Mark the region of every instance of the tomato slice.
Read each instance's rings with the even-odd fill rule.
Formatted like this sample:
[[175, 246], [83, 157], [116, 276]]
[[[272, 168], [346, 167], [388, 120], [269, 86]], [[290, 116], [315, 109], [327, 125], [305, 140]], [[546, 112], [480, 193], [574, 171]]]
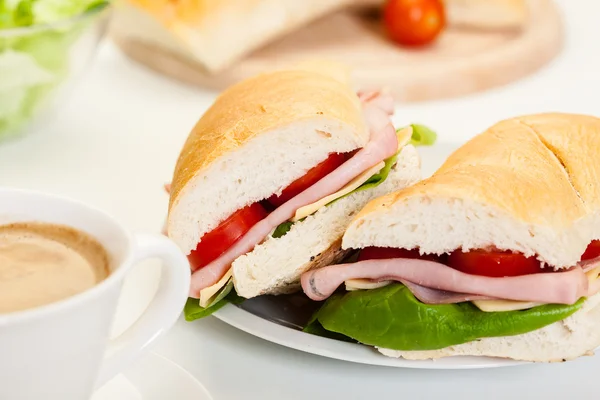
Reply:
[[581, 261], [589, 260], [595, 258], [600, 257], [600, 240], [593, 240], [588, 246], [581, 258]]
[[359, 252], [358, 261], [373, 259], [389, 259], [398, 258], [421, 259], [440, 262], [441, 258], [435, 255], [426, 254], [424, 255], [420, 255], [419, 250], [415, 249], [409, 250], [405, 249], [382, 247], [366, 247]]
[[525, 257], [523, 254], [506, 251], [497, 251], [475, 250], [467, 252], [462, 252], [462, 250], [456, 250], [448, 256], [448, 266], [469, 274], [493, 277], [518, 276], [544, 272], [539, 261], [533, 257]]
[[245, 234], [249, 231], [251, 227], [266, 217], [268, 213], [260, 203], [255, 203], [237, 211], [220, 224], [217, 228], [203, 235], [195, 250], [194, 250], [187, 256], [193, 271], [204, 267], [221, 255]]
[[[525, 257], [523, 254], [506, 251], [497, 251], [475, 250], [464, 253], [460, 250], [457, 250], [448, 255], [439, 256], [430, 254], [420, 255], [418, 249], [409, 250], [394, 248], [368, 247], [361, 250], [358, 257], [358, 261], [373, 259], [387, 259], [398, 258], [421, 259], [443, 263], [455, 269], [469, 274], [493, 277], [515, 276], [546, 272], [542, 269], [539, 261], [533, 257]], [[596, 244], [593, 243], [595, 252], [600, 256], [600, 243]]]
[[348, 158], [348, 154], [334, 153], [329, 155], [327, 159], [311, 169], [302, 177], [293, 182], [287, 187], [282, 192], [278, 197], [274, 195], [267, 199], [267, 202], [273, 206], [278, 207], [316, 183], [325, 176], [332, 172], [345, 162]]

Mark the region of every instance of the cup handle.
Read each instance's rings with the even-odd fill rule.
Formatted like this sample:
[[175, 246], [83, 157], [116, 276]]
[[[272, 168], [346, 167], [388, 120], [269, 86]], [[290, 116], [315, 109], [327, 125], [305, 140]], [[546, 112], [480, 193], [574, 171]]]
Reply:
[[134, 258], [132, 265], [149, 258], [158, 258], [163, 261], [161, 279], [157, 292], [148, 307], [136, 322], [122, 334], [109, 342], [107, 354], [95, 386], [99, 387], [115, 376], [141, 355], [147, 347], [174, 325], [183, 309], [189, 292], [190, 274], [189, 262], [174, 243], [164, 236], [151, 234], [136, 234], [134, 238]]

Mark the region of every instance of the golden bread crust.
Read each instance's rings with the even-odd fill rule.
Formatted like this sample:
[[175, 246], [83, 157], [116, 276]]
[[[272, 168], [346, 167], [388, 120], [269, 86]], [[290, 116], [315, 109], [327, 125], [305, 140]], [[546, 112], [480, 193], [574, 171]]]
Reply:
[[[566, 129], [572, 122], [581, 121], [579, 117], [563, 115], [559, 119], [565, 126], [557, 125], [552, 129], [555, 117], [523, 117], [501, 121], [483, 133], [475, 137], [453, 153], [433, 176], [411, 187], [371, 201], [356, 218], [354, 223], [371, 213], [388, 211], [392, 205], [415, 197], [428, 198], [448, 198], [469, 200], [497, 207], [525, 223], [544, 225], [555, 228], [569, 227], [576, 221], [589, 215], [589, 209], [580, 198], [571, 181], [580, 186], [590, 185], [591, 167], [572, 161], [571, 175], [567, 174], [560, 161], [542, 141], [530, 124], [556, 135], [555, 143], [573, 143], [572, 156], [576, 159], [577, 146], [585, 147], [593, 139], [579, 139], [579, 145], [567, 137], [573, 137], [573, 130]], [[590, 192], [598, 189], [597, 179], [592, 185], [594, 189], [589, 188]], [[593, 150], [588, 147], [588, 152], [600, 152], [600, 145]], [[594, 125], [586, 128], [600, 132]], [[584, 176], [574, 176], [574, 171]], [[544, 123], [549, 124], [542, 129]]]
[[[222, 93], [196, 124], [184, 145], [176, 165], [173, 177], [169, 210], [173, 207], [182, 190], [192, 178], [207, 168], [218, 158], [243, 146], [254, 138], [262, 134], [299, 121], [320, 118], [347, 124], [358, 138], [358, 142], [367, 142], [369, 134], [363, 119], [360, 102], [356, 94], [349, 84], [348, 72], [344, 67], [329, 63], [314, 63], [301, 66], [296, 69], [267, 73], [241, 82]], [[323, 72], [316, 71], [319, 65], [323, 65]]]
[[592, 116], [560, 113], [546, 113], [519, 118], [520, 122], [528, 126], [539, 136], [542, 141], [558, 158], [569, 175], [573, 185], [586, 205], [592, 212], [600, 210], [600, 119]]

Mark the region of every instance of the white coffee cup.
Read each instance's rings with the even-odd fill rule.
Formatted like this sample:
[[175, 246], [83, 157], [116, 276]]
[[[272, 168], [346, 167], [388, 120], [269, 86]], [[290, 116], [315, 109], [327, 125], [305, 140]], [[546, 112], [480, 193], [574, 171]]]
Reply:
[[[186, 302], [190, 281], [189, 263], [186, 258], [172, 242], [162, 235], [140, 234], [131, 235], [113, 218], [100, 211], [79, 202], [41, 193], [4, 188], [0, 188], [0, 224], [34, 221], [66, 225], [92, 235], [104, 246], [111, 258], [111, 273], [107, 278], [87, 291], [58, 302], [27, 310], [0, 315], [0, 400], [88, 400], [95, 389], [120, 372], [175, 323]], [[161, 279], [156, 295], [146, 310], [134, 324], [116, 339], [109, 340], [110, 331], [124, 279], [133, 265], [148, 258], [158, 258], [163, 260]]]

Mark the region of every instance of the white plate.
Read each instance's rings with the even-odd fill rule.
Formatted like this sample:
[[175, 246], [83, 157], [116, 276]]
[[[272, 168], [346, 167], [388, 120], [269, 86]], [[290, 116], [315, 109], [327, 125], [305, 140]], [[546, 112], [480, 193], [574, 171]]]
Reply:
[[167, 399], [188, 400], [213, 400], [202, 384], [196, 380], [193, 376], [181, 367], [170, 360], [155, 353], [148, 353], [138, 362], [122, 374], [117, 376], [102, 387], [94, 394], [91, 400], [163, 400]]
[[[449, 357], [436, 360], [417, 361], [385, 357], [371, 347], [358, 344], [344, 342], [308, 334], [284, 325], [289, 325], [275, 317], [272, 321], [231, 304], [222, 308], [213, 315], [224, 322], [243, 331], [271, 342], [291, 348], [321, 356], [347, 361], [372, 365], [424, 369], [470, 369], [504, 367], [525, 364], [525, 362], [486, 357], [471, 357], [461, 356]], [[265, 299], [255, 299], [256, 302]], [[269, 305], [264, 308], [269, 310]], [[255, 302], [254, 307], [258, 307]]]
[[[526, 363], [498, 358], [457, 356], [444, 358], [437, 360], [417, 361], [389, 358], [382, 355], [372, 348], [367, 346], [339, 341], [304, 333], [299, 330], [313, 311], [309, 303], [302, 300], [302, 297], [288, 297], [284, 296], [274, 297], [265, 296], [246, 301], [239, 306], [227, 305], [213, 315], [226, 323], [255, 336], [288, 347], [310, 353], [331, 358], [353, 362], [374, 365], [397, 367], [431, 369], [468, 369], [501, 367], [518, 365]], [[428, 176], [436, 170], [453, 150], [459, 147], [459, 143], [441, 143], [428, 148], [419, 148], [423, 167], [423, 175]]]

